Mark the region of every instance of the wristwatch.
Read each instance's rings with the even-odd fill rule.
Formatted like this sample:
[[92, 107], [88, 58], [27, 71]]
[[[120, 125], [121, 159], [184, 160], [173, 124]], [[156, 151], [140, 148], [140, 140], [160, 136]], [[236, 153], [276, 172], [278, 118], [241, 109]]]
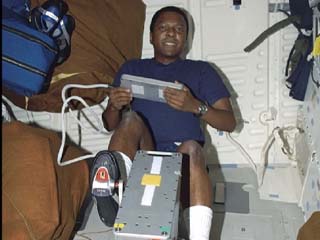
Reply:
[[196, 115], [197, 117], [201, 117], [202, 116], [208, 111], [208, 107], [207, 104], [203, 103], [202, 101], [199, 107], [198, 106], [198, 111], [199, 111]]

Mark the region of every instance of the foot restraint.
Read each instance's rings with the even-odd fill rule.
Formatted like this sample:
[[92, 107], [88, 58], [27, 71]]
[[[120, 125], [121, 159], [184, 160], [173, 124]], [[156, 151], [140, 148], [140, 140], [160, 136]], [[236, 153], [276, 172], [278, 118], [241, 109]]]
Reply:
[[91, 191], [92, 195], [96, 200], [98, 213], [101, 220], [106, 226], [111, 227], [113, 226], [118, 210], [118, 203], [114, 200], [113, 196], [115, 193], [118, 186], [122, 184], [119, 179], [120, 179], [120, 174], [119, 167], [117, 162], [118, 154], [117, 152], [104, 151], [100, 151], [96, 156], [94, 160], [90, 178], [91, 180]]

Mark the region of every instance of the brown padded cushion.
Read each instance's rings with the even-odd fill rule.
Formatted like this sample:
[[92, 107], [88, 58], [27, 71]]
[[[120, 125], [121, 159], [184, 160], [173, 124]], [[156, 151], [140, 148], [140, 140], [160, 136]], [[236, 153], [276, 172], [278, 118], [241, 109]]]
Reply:
[[[57, 153], [60, 146], [60, 140], [56, 133], [52, 131], [26, 125], [26, 124], [16, 121], [11, 123], [3, 123], [2, 128], [2, 235], [2, 239], [69, 239], [73, 229], [81, 206], [88, 191], [89, 185], [89, 173], [87, 164], [83, 161], [63, 167], [58, 166], [56, 162]], [[67, 147], [63, 159], [70, 159], [84, 154], [84, 152], [75, 147]]]
[[[71, 54], [68, 60], [56, 68], [53, 75], [62, 73], [66, 74], [79, 73], [79, 74], [51, 83], [47, 93], [34, 96], [29, 99], [28, 106], [28, 110], [39, 111], [60, 112], [62, 104], [61, 97], [61, 89], [68, 83], [93, 84], [102, 83], [111, 84], [115, 75], [122, 63], [129, 59], [141, 57], [142, 42], [145, 14], [145, 4], [140, 0], [66, 0], [69, 7], [69, 14], [73, 16], [76, 22], [76, 27], [72, 35]], [[97, 104], [105, 99], [107, 92], [104, 88], [86, 90], [80, 89], [75, 89], [71, 91], [71, 95], [77, 95], [83, 97], [89, 105]], [[36, 6], [45, 1], [43, 0], [32, 0], [32, 7]], [[79, 107], [83, 107], [80, 103]]]
[[297, 240], [313, 240], [320, 239], [320, 211], [315, 211], [317, 212], [314, 212], [304, 225], [299, 229]]
[[[61, 91], [64, 85], [69, 83], [88, 84], [95, 84], [99, 83], [110, 84], [121, 65], [127, 60], [141, 57], [145, 14], [146, 7], [142, 0], [65, 0], [69, 7], [68, 13], [74, 17], [76, 25], [75, 29], [72, 35], [71, 54], [68, 60], [61, 65], [56, 67], [53, 76], [49, 89], [46, 93], [37, 95], [30, 97], [27, 104], [24, 96], [20, 96], [5, 89], [4, 94], [19, 107], [34, 111], [60, 112], [62, 104], [61, 95]], [[108, 92], [106, 89], [98, 88], [100, 89], [83, 90], [75, 89], [71, 91], [71, 95], [77, 95], [83, 97], [89, 105], [97, 104], [104, 100]], [[31, 4], [32, 8], [39, 5], [46, 0], [31, 0]], [[79, 104], [78, 109], [84, 106]], [[61, 73], [66, 74], [61, 77]], [[77, 74], [72, 76], [69, 74]]]

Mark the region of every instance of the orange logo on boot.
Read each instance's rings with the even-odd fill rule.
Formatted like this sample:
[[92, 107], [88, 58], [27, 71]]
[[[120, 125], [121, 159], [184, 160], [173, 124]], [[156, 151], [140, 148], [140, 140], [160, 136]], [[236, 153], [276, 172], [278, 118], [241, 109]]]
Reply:
[[109, 174], [107, 168], [103, 167], [99, 168], [96, 174], [96, 179], [94, 179], [100, 182], [105, 182], [109, 181]]

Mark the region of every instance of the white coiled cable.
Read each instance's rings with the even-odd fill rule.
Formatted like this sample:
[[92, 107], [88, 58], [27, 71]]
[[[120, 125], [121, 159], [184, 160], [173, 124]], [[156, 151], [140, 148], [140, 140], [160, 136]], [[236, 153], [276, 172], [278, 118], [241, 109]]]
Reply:
[[[108, 135], [112, 133], [110, 132], [109, 132], [105, 129], [101, 120], [97, 115], [84, 100], [84, 99], [78, 96], [72, 96], [68, 98], [66, 98], [65, 94], [68, 89], [73, 88], [84, 88], [88, 89], [95, 88], [111, 88], [111, 86], [107, 84], [94, 84], [90, 85], [72, 84], [67, 84], [62, 90], [61, 95], [62, 93], [63, 106], [62, 104], [61, 115], [61, 123], [62, 139], [57, 158], [57, 162], [59, 166], [64, 166], [83, 160], [90, 158], [95, 157], [95, 154], [90, 154], [82, 156], [69, 160], [67, 160], [63, 162], [61, 162], [64, 150], [66, 138], [65, 119], [65, 111], [68, 106], [68, 103], [73, 100], [75, 100], [79, 101], [90, 111], [91, 115], [95, 117], [99, 126], [98, 125], [97, 131], [100, 133]], [[77, 122], [82, 128], [86, 128], [81, 122], [74, 114], [72, 110], [69, 107], [69, 111], [71, 115]]]

